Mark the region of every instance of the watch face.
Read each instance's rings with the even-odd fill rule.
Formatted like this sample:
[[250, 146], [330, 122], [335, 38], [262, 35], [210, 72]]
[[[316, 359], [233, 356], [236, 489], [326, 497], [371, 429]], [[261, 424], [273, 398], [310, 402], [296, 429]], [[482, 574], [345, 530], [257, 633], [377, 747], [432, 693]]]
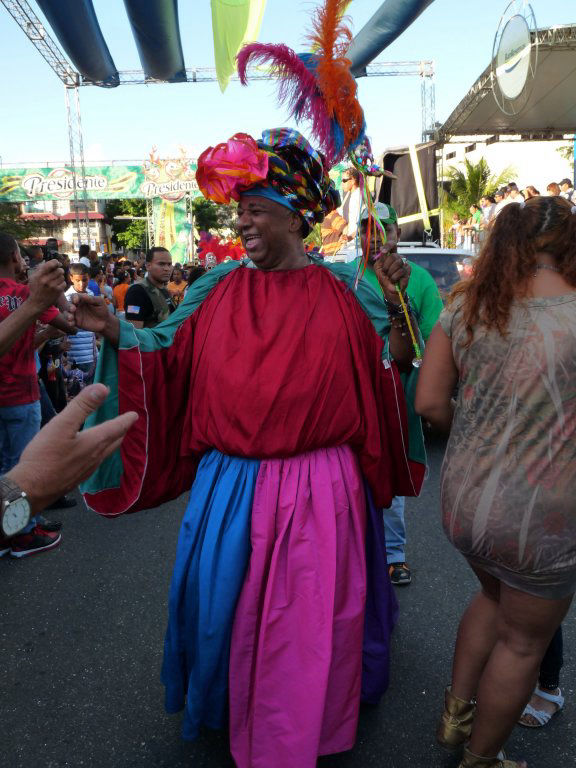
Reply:
[[28, 501], [24, 498], [20, 498], [11, 502], [6, 506], [2, 522], [2, 526], [5, 536], [13, 536], [22, 530], [28, 523], [30, 516], [30, 506]]

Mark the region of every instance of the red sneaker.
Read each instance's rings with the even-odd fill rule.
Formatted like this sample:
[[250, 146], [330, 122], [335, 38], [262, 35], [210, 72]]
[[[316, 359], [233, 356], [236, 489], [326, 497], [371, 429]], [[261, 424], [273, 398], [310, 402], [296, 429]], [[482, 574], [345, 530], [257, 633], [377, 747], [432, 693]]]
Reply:
[[29, 532], [15, 536], [10, 540], [11, 548], [11, 556], [17, 558], [21, 558], [54, 548], [60, 544], [62, 538], [60, 533], [56, 532], [45, 531], [42, 527], [37, 526]]

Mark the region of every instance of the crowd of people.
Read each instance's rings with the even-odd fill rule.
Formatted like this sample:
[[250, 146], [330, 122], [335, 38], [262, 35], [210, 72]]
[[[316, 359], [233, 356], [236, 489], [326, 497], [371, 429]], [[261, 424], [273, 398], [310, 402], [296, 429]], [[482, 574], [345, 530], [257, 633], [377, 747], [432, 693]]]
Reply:
[[[476, 203], [470, 205], [468, 217], [462, 218], [458, 213], [454, 213], [449, 235], [449, 244], [454, 247], [476, 252], [484, 240], [486, 232], [491, 224], [501, 211], [509, 204], [520, 203], [534, 197], [538, 197], [542, 194], [531, 184], [521, 190], [516, 182], [511, 182], [500, 188], [491, 195], [485, 195]], [[560, 183], [552, 182], [546, 186], [546, 196], [559, 197], [576, 204], [576, 196], [573, 183], [570, 179], [564, 178]]]
[[[544, 726], [565, 703], [558, 684], [562, 658], [561, 626], [576, 590], [576, 521], [572, 511], [576, 485], [576, 354], [576, 210], [571, 182], [564, 180], [555, 195], [512, 185], [470, 207], [470, 227], [486, 236], [470, 277], [457, 286], [445, 309], [432, 277], [396, 254], [400, 230], [395, 209], [383, 203], [357, 209], [354, 232], [347, 218], [355, 203], [351, 189], [342, 207], [319, 154], [294, 130], [265, 132], [252, 151], [268, 157], [261, 181], [235, 176], [239, 232], [247, 257], [206, 271], [173, 266], [169, 251], [155, 247], [131, 264], [82, 249], [77, 263], [29, 252], [27, 265], [14, 238], [0, 234], [0, 424], [2, 525], [0, 553], [19, 557], [57, 547], [61, 532], [41, 513], [83, 478], [87, 505], [106, 516], [152, 507], [191, 490], [177, 547], [162, 670], [168, 712], [184, 710], [183, 737], [193, 740], [202, 726], [230, 728], [231, 751], [238, 767], [314, 768], [318, 756], [350, 749], [354, 744], [361, 700], [377, 704], [388, 683], [389, 641], [397, 610], [393, 588], [412, 581], [405, 554], [404, 497], [419, 495], [426, 470], [421, 420], [450, 435], [441, 476], [444, 532], [476, 574], [481, 589], [462, 615], [437, 741], [462, 753], [461, 768], [522, 768], [526, 764], [505, 758], [502, 749], [515, 724]], [[305, 251], [303, 237], [334, 213], [346, 222], [336, 240], [339, 249], [358, 237], [364, 257], [332, 263]], [[70, 451], [61, 457], [62, 481], [46, 480], [35, 445], [55, 445], [55, 423], [63, 427]], [[426, 349], [422, 368], [415, 367], [414, 332]], [[44, 388], [53, 409], [39, 435]], [[64, 467], [93, 447], [73, 476]], [[87, 428], [80, 432], [81, 417], [97, 409]], [[212, 155], [200, 170], [210, 176]], [[116, 460], [95, 466], [112, 453]]]

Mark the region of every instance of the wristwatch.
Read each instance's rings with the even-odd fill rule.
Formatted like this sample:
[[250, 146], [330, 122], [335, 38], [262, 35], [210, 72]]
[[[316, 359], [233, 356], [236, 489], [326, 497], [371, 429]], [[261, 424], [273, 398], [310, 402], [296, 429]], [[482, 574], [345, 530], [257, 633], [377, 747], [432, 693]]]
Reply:
[[18, 485], [3, 475], [0, 479], [0, 533], [7, 538], [15, 535], [25, 528], [30, 519], [31, 513], [31, 507], [26, 494]]

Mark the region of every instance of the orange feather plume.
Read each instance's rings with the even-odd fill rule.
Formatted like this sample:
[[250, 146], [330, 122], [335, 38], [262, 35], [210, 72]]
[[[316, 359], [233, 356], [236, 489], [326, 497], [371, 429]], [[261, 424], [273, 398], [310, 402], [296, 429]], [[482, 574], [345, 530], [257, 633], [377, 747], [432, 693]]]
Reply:
[[309, 38], [314, 50], [320, 56], [316, 72], [319, 87], [322, 93], [329, 114], [337, 121], [343, 132], [345, 145], [349, 146], [355, 143], [364, 129], [364, 114], [357, 97], [357, 83], [350, 71], [350, 61], [345, 55], [353, 38], [345, 12], [350, 0], [325, 0], [324, 4], [316, 13], [312, 21], [312, 33]]

